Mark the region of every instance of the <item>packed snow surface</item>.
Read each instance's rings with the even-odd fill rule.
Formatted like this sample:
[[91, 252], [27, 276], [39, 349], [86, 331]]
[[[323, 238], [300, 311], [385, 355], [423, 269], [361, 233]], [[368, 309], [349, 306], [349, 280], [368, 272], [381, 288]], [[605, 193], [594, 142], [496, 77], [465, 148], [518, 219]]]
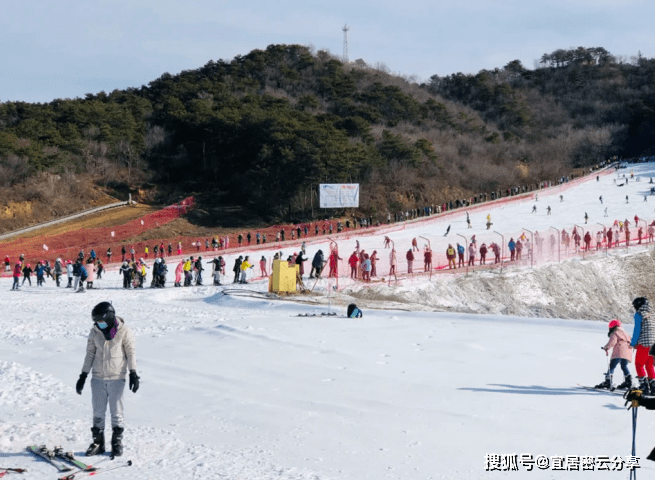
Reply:
[[[600, 347], [607, 343], [607, 318], [631, 322], [631, 297], [650, 293], [652, 264], [651, 245], [568, 259], [488, 271], [447, 273], [363, 287], [356, 282], [318, 281], [313, 294], [283, 299], [265, 296], [265, 281], [219, 287], [172, 288], [172, 273], [166, 289], [122, 290], [117, 272], [107, 272], [94, 289], [80, 295], [52, 284], [10, 292], [11, 279], [0, 279], [0, 463], [0, 467], [28, 468], [25, 479], [57, 479], [56, 469], [24, 452], [29, 444], [61, 445], [81, 455], [91, 441], [91, 405], [89, 381], [80, 397], [74, 389], [83, 362], [93, 305], [111, 299], [117, 312], [135, 332], [141, 386], [137, 394], [125, 391], [125, 454], [119, 461], [131, 459], [134, 466], [101, 476], [106, 479], [347, 480], [405, 480], [519, 478], [574, 478], [581, 473], [544, 469], [503, 472], [485, 470], [485, 455], [629, 456], [632, 442], [631, 414], [625, 410], [621, 396], [583, 390], [577, 384], [593, 385], [601, 382], [608, 363]], [[569, 229], [588, 212], [592, 222], [603, 222], [604, 207], [609, 206], [610, 218], [654, 218], [655, 196], [643, 202], [654, 167], [645, 163], [618, 172], [642, 177], [622, 187], [615, 186], [616, 172], [580, 184], [556, 193], [539, 192], [539, 212], [530, 214], [535, 199], [478, 210], [470, 216], [476, 229], [466, 229], [465, 215], [419, 223], [391, 234], [396, 245], [407, 249], [413, 236], [426, 236], [440, 255], [451, 238], [442, 238], [447, 224], [452, 224], [451, 235], [477, 233], [479, 242], [488, 241], [483, 219], [490, 213], [497, 231], [548, 230], [549, 225]], [[636, 441], [641, 476], [655, 473], [645, 458], [655, 444], [655, 413], [640, 409]], [[383, 251], [383, 235], [352, 236], [339, 246], [348, 255], [357, 238], [367, 250]], [[345, 319], [345, 306], [353, 300], [365, 310], [363, 319]], [[626, 469], [599, 473], [604, 478], [628, 478]], [[328, 243], [309, 243], [310, 259], [318, 248], [328, 251]], [[548, 203], [554, 214], [545, 216]]]

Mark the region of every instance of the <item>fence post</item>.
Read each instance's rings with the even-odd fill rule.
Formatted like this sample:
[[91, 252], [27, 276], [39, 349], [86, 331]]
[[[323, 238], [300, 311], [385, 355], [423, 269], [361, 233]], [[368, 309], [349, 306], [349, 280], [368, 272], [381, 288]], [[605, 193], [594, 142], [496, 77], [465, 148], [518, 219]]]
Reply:
[[[644, 232], [647, 237], [648, 233], [648, 223], [643, 219], [639, 219], [640, 222], [643, 221], [645, 225], [645, 230]], [[637, 228], [639, 228], [638, 225], [637, 223]]]
[[608, 246], [607, 233], [607, 229], [605, 225], [599, 222], [597, 222], [597, 224], [603, 227], [604, 237], [605, 242], [605, 246], [606, 258], [608, 255]]
[[[334, 250], [336, 253], [336, 268], [335, 272], [336, 280], [336, 288], [338, 292], [338, 277], [339, 279], [338, 272], [338, 246], [337, 242], [332, 239], [333, 238], [328, 237], [331, 243], [331, 245], [334, 244]], [[332, 247], [329, 252], [332, 253]], [[328, 265], [329, 263], [329, 256], [328, 258]], [[328, 284], [328, 288], [330, 288], [329, 283]]]
[[549, 228], [555, 230], [557, 233], [557, 242], [558, 252], [557, 250], [558, 256], [558, 263], [562, 262], [561, 261], [561, 256], [560, 252], [561, 240], [560, 230], [554, 227], [550, 226]]
[[[582, 237], [582, 241], [584, 244], [585, 229], [576, 224], [573, 225], [583, 231]], [[583, 245], [582, 247], [583, 259], [585, 258], [585, 249]]]
[[534, 236], [533, 232], [525, 228], [521, 229], [524, 230], [530, 233], [531, 234], [531, 238], [532, 250], [530, 253], [529, 251], [530, 257], [531, 268], [533, 268], [533, 261], [534, 243]]

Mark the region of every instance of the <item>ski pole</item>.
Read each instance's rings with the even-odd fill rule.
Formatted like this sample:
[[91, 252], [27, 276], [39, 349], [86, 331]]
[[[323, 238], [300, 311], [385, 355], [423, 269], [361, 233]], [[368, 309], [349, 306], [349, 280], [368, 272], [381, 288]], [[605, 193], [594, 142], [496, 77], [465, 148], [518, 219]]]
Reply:
[[[633, 429], [632, 448], [632, 456], [635, 457], [636, 455], [636, 434], [638, 403], [633, 400], [632, 425]], [[632, 468], [630, 472], [629, 480], [636, 480], [636, 469]], [[637, 403], [637, 406], [634, 404]]]
[[75, 480], [92, 476], [99, 475], [103, 473], [115, 470], [122, 468], [131, 466], [133, 461], [129, 460], [127, 462], [120, 465], [115, 466], [111, 466], [107, 468], [100, 469], [93, 471], [81, 471], [59, 478], [59, 480]]

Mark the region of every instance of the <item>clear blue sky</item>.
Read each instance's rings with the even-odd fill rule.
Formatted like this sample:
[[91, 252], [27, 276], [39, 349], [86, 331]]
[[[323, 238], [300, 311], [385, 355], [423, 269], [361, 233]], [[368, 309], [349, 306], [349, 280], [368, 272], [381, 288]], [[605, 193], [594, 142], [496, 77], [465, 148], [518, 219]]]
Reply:
[[655, 0], [451, 0], [380, 0], [373, 2], [334, 0], [330, 2], [311, 0], [244, 1], [202, 0], [85, 0], [25, 0], [6, 2], [0, 16], [0, 101], [48, 102], [52, 99], [82, 97], [86, 94], [145, 85], [165, 72], [174, 74], [186, 69], [198, 68], [210, 60], [228, 59], [274, 44], [303, 44], [341, 55], [343, 46], [342, 25], [349, 24], [349, 56], [351, 60], [362, 58], [369, 64], [383, 63], [393, 72], [428, 79], [432, 74], [470, 73], [502, 66], [515, 58], [531, 69], [541, 55], [559, 48], [603, 46], [614, 55], [655, 57]]

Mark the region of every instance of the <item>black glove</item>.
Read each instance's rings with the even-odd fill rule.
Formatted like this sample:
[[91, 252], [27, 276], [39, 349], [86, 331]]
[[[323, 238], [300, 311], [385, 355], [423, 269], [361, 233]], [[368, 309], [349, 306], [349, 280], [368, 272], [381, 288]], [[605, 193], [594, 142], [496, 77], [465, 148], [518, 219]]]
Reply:
[[137, 374], [135, 370], [131, 370], [129, 374], [129, 388], [132, 392], [136, 393], [139, 387], [139, 381], [140, 377]]
[[83, 372], [82, 372], [76, 384], [76, 392], [81, 395], [87, 377], [87, 373]]

